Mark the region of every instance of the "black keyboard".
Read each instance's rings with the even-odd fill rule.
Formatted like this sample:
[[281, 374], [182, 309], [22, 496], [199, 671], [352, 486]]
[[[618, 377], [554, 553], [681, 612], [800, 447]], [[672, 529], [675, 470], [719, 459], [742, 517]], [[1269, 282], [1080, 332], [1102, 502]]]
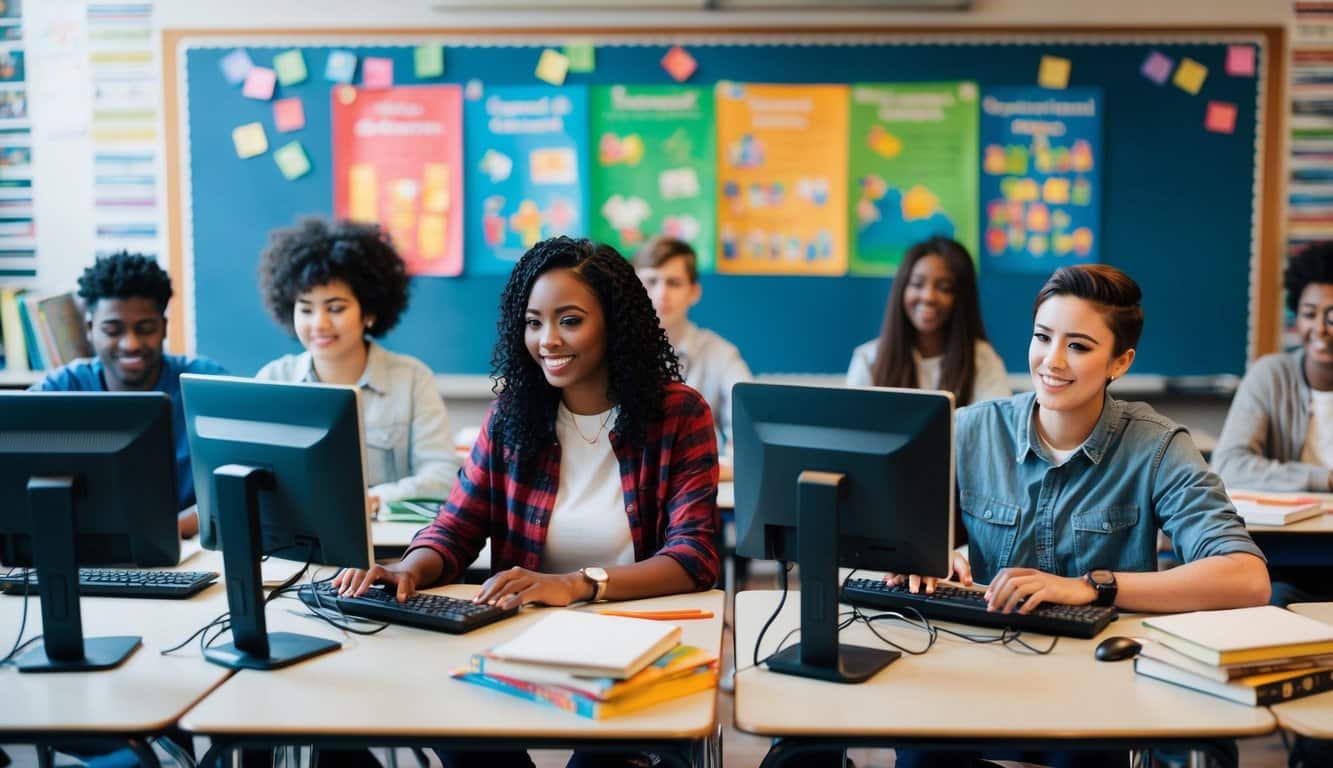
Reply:
[[[218, 572], [95, 568], [79, 568], [79, 595], [86, 596], [144, 598], [187, 598], [199, 592], [214, 582], [219, 576]], [[0, 592], [23, 596], [25, 589], [25, 569], [14, 569], [0, 577]], [[26, 589], [29, 595], [37, 595], [37, 576], [35, 571], [29, 571]]]
[[301, 600], [312, 607], [340, 611], [344, 614], [454, 634], [461, 634], [514, 615], [518, 612], [518, 608], [505, 609], [441, 595], [419, 593], [400, 604], [394, 594], [379, 587], [373, 587], [360, 597], [341, 597], [330, 582], [322, 582], [317, 585], [302, 585], [298, 593]]
[[[879, 579], [849, 579], [842, 590], [842, 601], [850, 605], [867, 607], [879, 610], [903, 612], [905, 608], [913, 608], [928, 619], [955, 622], [990, 628], [1002, 628], [1082, 638], [1093, 638], [1118, 616], [1114, 608], [1107, 607], [1042, 604], [1029, 614], [988, 611], [982, 591], [939, 584], [933, 594], [911, 593], [906, 586], [892, 586]], [[905, 615], [915, 618], [908, 610]]]

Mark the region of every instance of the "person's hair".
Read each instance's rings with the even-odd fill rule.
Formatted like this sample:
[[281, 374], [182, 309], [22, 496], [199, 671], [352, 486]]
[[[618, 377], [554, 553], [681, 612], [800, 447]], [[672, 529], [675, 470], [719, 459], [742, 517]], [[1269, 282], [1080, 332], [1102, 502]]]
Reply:
[[1069, 295], [1092, 302], [1112, 332], [1114, 337], [1113, 356], [1117, 357], [1126, 351], [1137, 347], [1143, 326], [1144, 315], [1141, 303], [1142, 293], [1137, 283], [1125, 273], [1113, 267], [1100, 264], [1065, 266], [1056, 270], [1042, 287], [1035, 300], [1033, 310], [1034, 319], [1039, 308], [1048, 299], [1054, 296]]
[[522, 460], [530, 458], [554, 438], [555, 415], [562, 392], [548, 382], [528, 350], [525, 339], [527, 306], [537, 278], [551, 270], [566, 269], [591, 289], [603, 310], [606, 339], [605, 359], [608, 370], [608, 398], [620, 407], [614, 429], [623, 438], [637, 442], [644, 440], [650, 420], [662, 418], [665, 385], [681, 380], [677, 358], [660, 325], [649, 298], [632, 265], [611, 246], [562, 236], [536, 243], [516, 264], [502, 293], [499, 307], [498, 338], [492, 360], [492, 372], [497, 388], [496, 436]]
[[698, 257], [694, 249], [687, 243], [679, 239], [663, 235], [658, 235], [650, 239], [637, 249], [632, 258], [633, 266], [637, 269], [658, 269], [671, 260], [682, 259], [691, 284], [698, 283]]
[[959, 406], [971, 403], [974, 389], [976, 344], [988, 340], [981, 316], [975, 268], [970, 255], [963, 245], [947, 237], [936, 236], [914, 245], [907, 251], [892, 283], [871, 374], [873, 385], [912, 388], [920, 386], [912, 353], [916, 346], [918, 332], [907, 316], [904, 297], [914, 267], [923, 258], [934, 255], [942, 259], [952, 276], [954, 301], [945, 325], [945, 348], [941, 368], [939, 387], [952, 392]]
[[409, 276], [404, 263], [387, 234], [376, 225], [308, 218], [294, 226], [273, 230], [261, 255], [259, 270], [259, 287], [266, 308], [277, 323], [293, 333], [293, 310], [300, 294], [335, 281], [342, 281], [348, 285], [360, 305], [363, 317], [375, 318], [366, 333], [378, 339], [395, 327], [408, 305]]
[[94, 311], [99, 300], [106, 299], [148, 298], [155, 303], [160, 312], [164, 313], [173, 291], [169, 277], [152, 257], [123, 250], [98, 259], [79, 276], [77, 294], [88, 312]]
[[1286, 296], [1286, 304], [1289, 310], [1296, 313], [1303, 290], [1312, 283], [1333, 285], [1333, 242], [1317, 242], [1309, 245], [1289, 258], [1283, 274], [1283, 285]]

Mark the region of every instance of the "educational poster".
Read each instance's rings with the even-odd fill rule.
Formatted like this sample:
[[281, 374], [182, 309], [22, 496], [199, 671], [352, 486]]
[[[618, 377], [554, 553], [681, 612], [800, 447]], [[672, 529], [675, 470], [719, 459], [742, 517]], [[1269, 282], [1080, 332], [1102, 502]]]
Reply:
[[982, 98], [981, 131], [982, 152], [981, 213], [984, 223], [982, 269], [1016, 273], [1048, 273], [1063, 265], [1099, 261], [1099, 230], [1102, 121], [1101, 90], [1093, 88], [1077, 88], [1060, 91], [1027, 87], [988, 88]]
[[648, 238], [662, 233], [690, 243], [698, 254], [700, 272], [714, 271], [716, 173], [713, 100], [708, 88], [685, 86], [613, 86], [595, 86], [590, 91], [593, 152], [591, 162], [591, 230], [593, 239], [613, 245], [628, 258]]
[[335, 210], [336, 217], [381, 224], [388, 232], [412, 275], [455, 276], [461, 274], [463, 258], [462, 173], [462, 96], [460, 86], [442, 85], [363, 89], [341, 84], [332, 89], [332, 116]]
[[976, 259], [978, 255], [978, 86], [972, 82], [905, 84], [853, 84], [850, 95], [850, 175], [848, 181], [848, 220], [850, 224], [850, 272], [855, 275], [893, 275], [908, 248], [937, 234], [959, 240]]
[[498, 86], [470, 92], [465, 107], [466, 145], [466, 189], [468, 274], [507, 274], [525, 251], [538, 241], [556, 235], [583, 236], [587, 230], [587, 178], [588, 94], [585, 86]]
[[844, 85], [756, 85], [723, 82], [716, 85], [718, 168], [719, 273], [841, 276], [847, 272], [846, 214], [848, 111], [848, 87]]

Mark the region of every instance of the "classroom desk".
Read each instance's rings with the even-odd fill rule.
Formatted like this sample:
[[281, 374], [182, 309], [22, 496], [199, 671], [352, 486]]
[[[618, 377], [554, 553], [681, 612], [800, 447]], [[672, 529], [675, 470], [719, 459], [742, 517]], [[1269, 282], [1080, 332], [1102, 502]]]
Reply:
[[[1234, 765], [1236, 758], [1228, 742], [1234, 738], [1272, 733], [1276, 723], [1268, 709], [1248, 707], [1135, 674], [1131, 663], [1098, 663], [1092, 654], [1097, 641], [1062, 638], [1049, 656], [1013, 652], [997, 644], [978, 645], [940, 633], [934, 648], [920, 657], [905, 654], [868, 682], [858, 685], [842, 685], [783, 675], [750, 666], [757, 634], [778, 603], [778, 591], [745, 591], [736, 596], [735, 610], [737, 673], [735, 677], [735, 721], [737, 729], [775, 739], [763, 767], [800, 764], [803, 753], [852, 746], [971, 749], [1134, 749], [1154, 747], [1200, 750]], [[773, 652], [782, 637], [799, 625], [799, 593], [793, 591], [765, 637], [760, 656]], [[924, 647], [924, 635], [892, 622], [877, 622], [876, 629], [911, 649]], [[862, 624], [842, 632], [843, 642], [885, 648]], [[1139, 620], [1124, 616], [1104, 631], [1103, 636], [1139, 634]], [[972, 629], [977, 634], [995, 635], [992, 630]]]
[[[622, 717], [596, 721], [449, 678], [450, 671], [465, 664], [472, 653], [491, 647], [523, 631], [550, 608], [525, 608], [519, 616], [458, 637], [397, 625], [371, 637], [346, 635], [324, 623], [282, 609], [298, 605], [281, 599], [268, 609], [269, 630], [293, 631], [341, 640], [342, 649], [284, 669], [269, 672], [241, 671], [215, 690], [180, 720], [184, 730], [209, 737], [214, 744], [203, 764], [219, 753], [241, 747], [299, 743], [329, 748], [376, 745], [486, 749], [539, 748], [648, 751], [660, 755], [666, 765], [681, 766], [712, 759], [717, 744], [716, 691], [702, 692]], [[615, 604], [640, 609], [702, 608], [713, 611], [713, 619], [682, 622], [683, 642], [720, 650], [724, 594], [714, 591]], [[477, 586], [453, 585], [429, 591], [465, 597], [476, 594]]]
[[[1272, 707], [1272, 711], [1280, 726], [1303, 736], [1325, 740], [1333, 740], [1333, 691], [1282, 703]], [[1289, 606], [1290, 610], [1328, 623], [1333, 624], [1333, 601], [1324, 603], [1302, 603]]]
[[1268, 559], [1270, 566], [1328, 566], [1333, 552], [1333, 493], [1304, 493], [1299, 495], [1318, 497], [1323, 501], [1324, 514], [1282, 526], [1246, 525], [1247, 529]]

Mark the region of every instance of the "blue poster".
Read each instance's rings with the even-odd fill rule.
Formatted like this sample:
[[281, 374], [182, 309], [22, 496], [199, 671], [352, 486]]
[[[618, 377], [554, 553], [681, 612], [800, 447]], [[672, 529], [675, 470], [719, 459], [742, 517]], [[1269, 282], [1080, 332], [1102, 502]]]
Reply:
[[584, 236], [587, 229], [588, 188], [587, 183], [588, 97], [586, 87], [504, 86], [477, 88], [471, 84], [465, 92], [465, 265], [466, 274], [481, 275], [508, 274], [521, 255], [537, 241], [557, 235]]
[[1063, 265], [1099, 262], [1100, 251], [1100, 167], [1102, 160], [1102, 101], [1100, 88], [1054, 90], [1032, 87], [993, 87], [983, 92], [981, 115], [982, 172], [980, 189], [981, 215], [984, 226], [981, 272], [1047, 273]]

